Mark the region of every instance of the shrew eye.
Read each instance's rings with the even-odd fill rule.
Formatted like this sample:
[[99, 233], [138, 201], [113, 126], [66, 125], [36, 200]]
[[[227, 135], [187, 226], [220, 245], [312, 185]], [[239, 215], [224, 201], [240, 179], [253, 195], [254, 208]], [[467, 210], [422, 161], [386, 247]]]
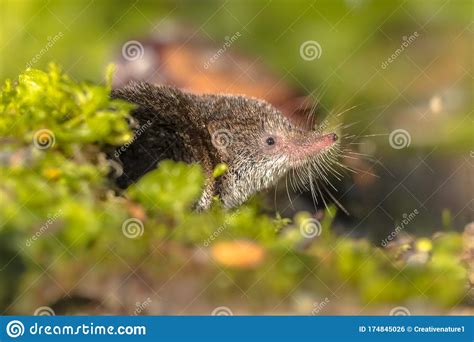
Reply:
[[273, 137], [268, 137], [266, 140], [267, 145], [268, 145], [270, 146], [275, 144], [275, 141]]

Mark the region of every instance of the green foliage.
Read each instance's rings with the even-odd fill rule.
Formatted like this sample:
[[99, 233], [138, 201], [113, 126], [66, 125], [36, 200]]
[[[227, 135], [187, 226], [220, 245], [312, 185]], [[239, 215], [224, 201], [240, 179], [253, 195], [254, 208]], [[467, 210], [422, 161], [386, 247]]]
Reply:
[[[452, 231], [433, 240], [421, 240], [410, 247], [413, 255], [431, 255], [425, 262], [412, 263], [408, 257], [399, 257], [404, 248], [381, 250], [365, 240], [338, 237], [331, 230], [331, 217], [327, 213], [321, 223], [321, 233], [312, 239], [303, 237], [300, 228], [309, 218], [308, 213], [299, 213], [293, 219], [264, 215], [256, 200], [232, 211], [223, 210], [218, 203], [209, 211], [202, 213], [193, 212], [192, 207], [202, 189], [204, 177], [199, 166], [165, 161], [121, 195], [114, 194], [107, 175], [112, 170], [103, 151], [106, 146], [124, 143], [132, 137], [126, 122], [131, 105], [109, 98], [110, 83], [104, 86], [78, 83], [62, 73], [54, 64], [48, 71], [29, 70], [20, 76], [17, 83], [6, 81], [0, 96], [0, 264], [0, 304], [13, 312], [31, 311], [22, 294], [29, 288], [33, 280], [48, 278], [44, 270], [52, 273], [72, 290], [91, 269], [87, 265], [104, 264], [102, 275], [107, 275], [124, 264], [139, 265], [152, 279], [168, 278], [187, 264], [189, 251], [197, 250], [212, 251], [211, 258], [195, 278], [211, 284], [210, 293], [217, 297], [231, 292], [236, 283], [257, 303], [267, 301], [280, 302], [295, 290], [304, 289], [314, 296], [344, 294], [355, 296], [363, 303], [396, 303], [414, 298], [426, 299], [443, 306], [458, 303], [465, 293], [466, 271], [460, 264], [461, 236]], [[216, 252], [216, 246], [223, 241], [245, 241], [253, 246], [256, 257], [244, 265], [242, 261], [251, 253], [234, 252], [222, 259]], [[49, 129], [52, 140], [40, 143], [35, 133], [42, 129]], [[163, 256], [154, 254], [157, 246], [166, 246], [167, 263], [159, 263]], [[120, 262], [109, 256], [120, 253]]]
[[189, 209], [201, 192], [204, 179], [200, 168], [196, 165], [189, 166], [184, 163], [173, 163], [170, 161], [165, 161], [160, 164], [159, 169], [144, 176], [139, 183], [132, 185], [127, 191], [132, 199], [136, 200], [144, 206], [148, 210], [152, 212], [158, 208], [165, 213], [178, 215], [183, 213], [187, 209]]
[[123, 102], [109, 99], [110, 83], [105, 87], [77, 83], [61, 73], [57, 66], [51, 65], [48, 73], [33, 69], [29, 69], [19, 77], [17, 86], [13, 86], [11, 82], [7, 82], [2, 90], [0, 111], [2, 112], [2, 120], [0, 128], [0, 136], [9, 137], [14, 128], [16, 137], [23, 137], [23, 141], [29, 143], [33, 138], [34, 129], [47, 128], [53, 132], [58, 146], [66, 149], [71, 144], [85, 144], [94, 142], [116, 144], [124, 143], [131, 138], [125, 118], [131, 106]]

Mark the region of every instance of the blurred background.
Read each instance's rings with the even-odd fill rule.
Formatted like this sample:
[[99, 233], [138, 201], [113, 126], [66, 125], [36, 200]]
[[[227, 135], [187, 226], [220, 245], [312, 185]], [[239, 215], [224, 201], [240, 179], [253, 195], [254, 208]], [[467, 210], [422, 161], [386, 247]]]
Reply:
[[[379, 1], [371, 0], [319, 1], [285, 0], [263, 1], [108, 1], [80, 0], [68, 1], [0, 0], [0, 79], [15, 78], [28, 67], [43, 69], [53, 60], [76, 80], [103, 83], [104, 70], [110, 62], [117, 65], [112, 85], [118, 87], [135, 78], [159, 84], [167, 83], [195, 92], [237, 93], [263, 98], [278, 107], [292, 120], [304, 120], [309, 113], [317, 128], [341, 124], [342, 143], [347, 150], [342, 162], [357, 171], [345, 175], [341, 181], [334, 180], [333, 196], [347, 209], [349, 216], [339, 210], [331, 228], [340, 236], [369, 239], [374, 246], [384, 245], [383, 239], [416, 210], [416, 218], [403, 229], [407, 234], [427, 238], [439, 230], [461, 232], [473, 219], [474, 160], [473, 85], [473, 4], [470, 0], [447, 1]], [[288, 218], [303, 210], [313, 213], [324, 206], [321, 198], [315, 207], [310, 194], [287, 191], [283, 183], [263, 197], [266, 212]], [[358, 313], [335, 306], [325, 313]], [[281, 311], [306, 314], [296, 305]], [[257, 307], [242, 312], [274, 312]], [[167, 313], [181, 312], [173, 307]], [[194, 308], [194, 313], [203, 313], [199, 308]]]

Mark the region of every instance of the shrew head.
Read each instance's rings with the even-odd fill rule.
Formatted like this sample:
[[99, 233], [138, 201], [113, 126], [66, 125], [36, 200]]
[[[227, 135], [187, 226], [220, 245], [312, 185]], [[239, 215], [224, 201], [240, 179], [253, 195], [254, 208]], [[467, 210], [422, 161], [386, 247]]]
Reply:
[[239, 205], [255, 193], [274, 184], [290, 171], [295, 171], [299, 180], [310, 182], [322, 168], [317, 163], [329, 162], [328, 156], [333, 155], [337, 147], [338, 136], [334, 133], [323, 134], [317, 131], [306, 130], [292, 123], [278, 110], [264, 101], [238, 96], [221, 96], [215, 100], [212, 118], [208, 125], [208, 130], [213, 145], [216, 149], [221, 161], [226, 163], [229, 167], [229, 171], [221, 180], [221, 197], [225, 205], [231, 207]]

